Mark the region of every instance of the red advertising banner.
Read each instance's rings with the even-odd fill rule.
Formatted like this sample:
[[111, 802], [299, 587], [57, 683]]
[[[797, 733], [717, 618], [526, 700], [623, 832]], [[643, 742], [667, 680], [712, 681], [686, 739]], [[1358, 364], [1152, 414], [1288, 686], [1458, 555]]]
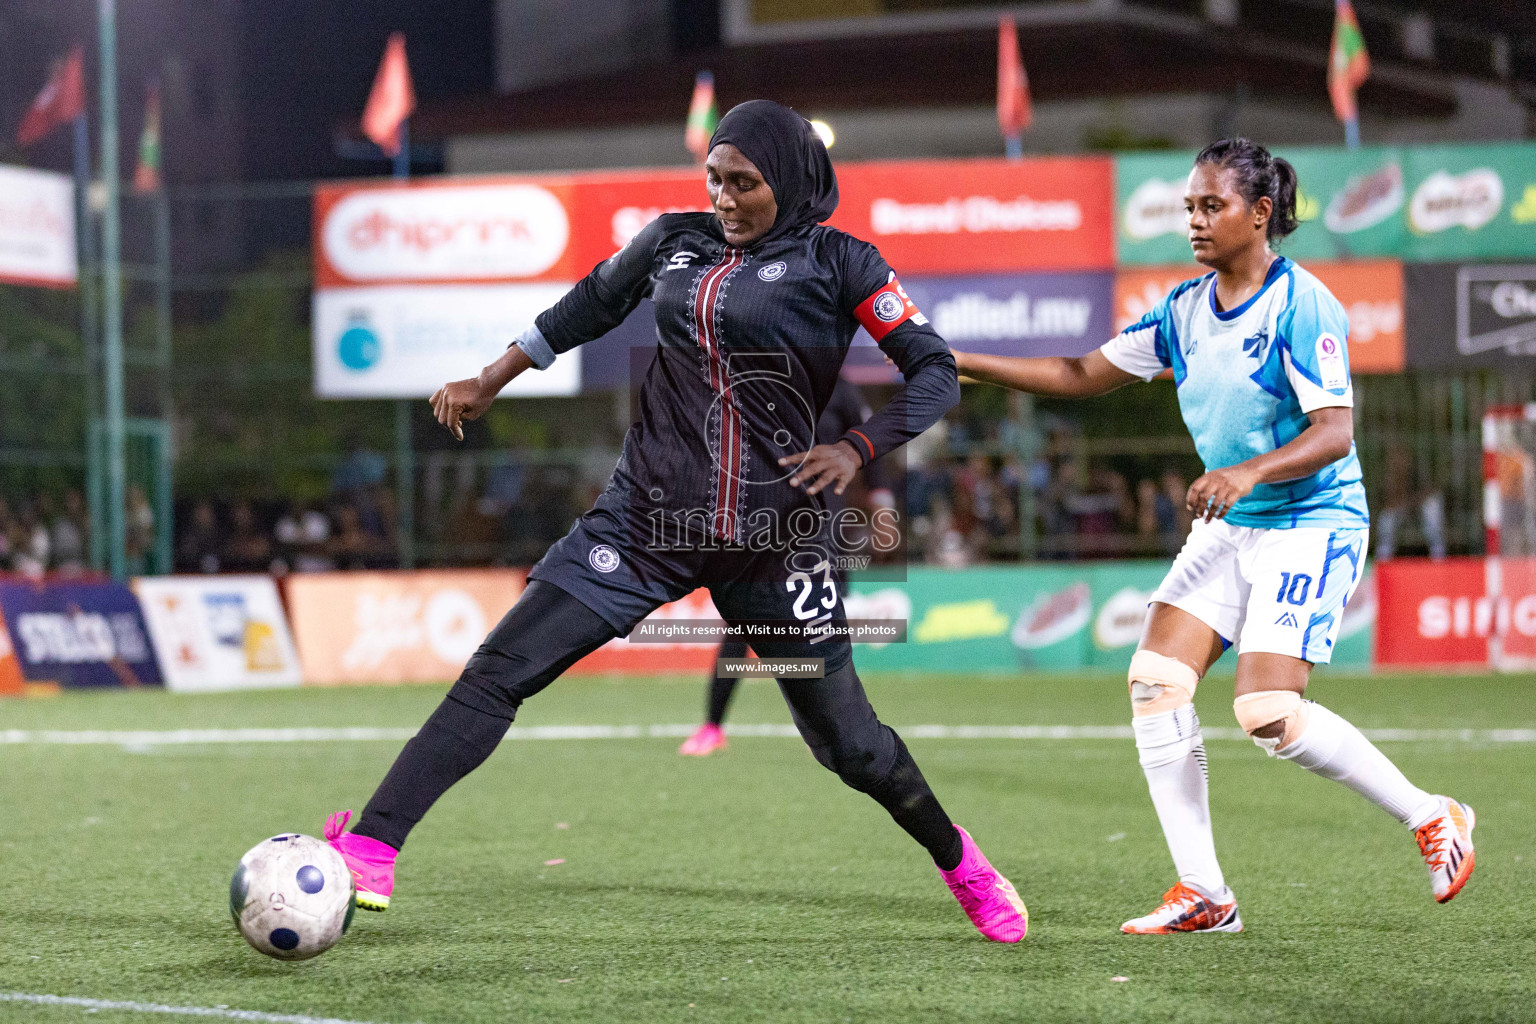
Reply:
[[591, 268], [574, 262], [572, 197], [569, 179], [469, 178], [372, 185], [341, 184], [316, 187], [312, 239], [317, 288], [415, 283], [444, 285], [577, 280]]
[[[315, 192], [313, 241], [317, 288], [396, 284], [443, 284], [575, 281], [614, 252], [657, 214], [709, 209], [703, 173], [696, 169], [660, 169], [553, 176], [499, 176], [429, 179], [407, 183], [341, 183], [319, 186]], [[830, 223], [878, 246], [894, 268], [905, 274], [952, 274], [997, 271], [1109, 269], [1113, 266], [1113, 164], [1107, 157], [1029, 159], [852, 163], [838, 167], [841, 203]]]
[[1115, 264], [1113, 230], [1113, 163], [1108, 157], [1034, 159], [1014, 162], [995, 160], [883, 162], [839, 167], [840, 206], [829, 223], [877, 246], [893, 268], [902, 275], [1037, 270], [1073, 271], [1112, 268]]
[[[1486, 563], [1483, 558], [1467, 557], [1433, 561], [1426, 559], [1397, 559], [1377, 564], [1378, 611], [1376, 663], [1385, 666], [1482, 665], [1489, 664], [1489, 639], [1503, 620], [1511, 626], [1527, 626], [1536, 637], [1536, 617], [1523, 611], [1536, 611], [1536, 591], [1527, 590], [1513, 601], [1507, 597], [1498, 601], [1488, 598]], [[1524, 609], [1520, 616], [1510, 614], [1515, 605]]]
[[702, 169], [690, 169], [620, 172], [586, 175], [574, 179], [572, 191], [576, 229], [573, 244], [576, 251], [573, 260], [581, 276], [622, 247], [641, 229], [661, 214], [710, 210]]
[[[1316, 275], [1344, 307], [1350, 323], [1349, 350], [1351, 372], [1363, 374], [1400, 372], [1405, 368], [1404, 275], [1402, 264], [1393, 259], [1350, 262], [1308, 262], [1304, 268]], [[1121, 330], [1138, 320], [1179, 283], [1209, 271], [1194, 263], [1180, 266], [1121, 268], [1116, 275], [1114, 313], [1116, 330]]]

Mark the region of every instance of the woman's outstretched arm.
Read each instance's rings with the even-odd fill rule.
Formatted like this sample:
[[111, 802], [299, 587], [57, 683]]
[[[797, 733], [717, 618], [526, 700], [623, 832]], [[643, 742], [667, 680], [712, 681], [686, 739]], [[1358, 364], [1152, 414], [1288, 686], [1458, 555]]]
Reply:
[[1102, 395], [1141, 378], [1114, 365], [1098, 349], [1080, 357], [1010, 357], [953, 351], [959, 375], [977, 381], [1051, 397], [1080, 398]]

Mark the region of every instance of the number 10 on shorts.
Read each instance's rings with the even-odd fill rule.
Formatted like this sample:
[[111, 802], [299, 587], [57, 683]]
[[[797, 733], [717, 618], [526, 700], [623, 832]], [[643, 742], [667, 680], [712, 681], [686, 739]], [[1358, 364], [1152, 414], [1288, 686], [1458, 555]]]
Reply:
[[1299, 573], [1282, 572], [1279, 590], [1275, 599], [1277, 603], [1284, 602], [1297, 606], [1305, 605], [1312, 581], [1310, 575]]

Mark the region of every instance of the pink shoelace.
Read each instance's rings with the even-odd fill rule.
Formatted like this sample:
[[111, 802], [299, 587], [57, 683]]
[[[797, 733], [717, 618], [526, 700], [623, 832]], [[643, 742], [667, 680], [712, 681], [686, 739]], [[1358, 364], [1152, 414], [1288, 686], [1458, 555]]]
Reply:
[[343, 810], [330, 815], [325, 825], [324, 836], [327, 842], [335, 842], [343, 835], [346, 827], [352, 815], [352, 810]]

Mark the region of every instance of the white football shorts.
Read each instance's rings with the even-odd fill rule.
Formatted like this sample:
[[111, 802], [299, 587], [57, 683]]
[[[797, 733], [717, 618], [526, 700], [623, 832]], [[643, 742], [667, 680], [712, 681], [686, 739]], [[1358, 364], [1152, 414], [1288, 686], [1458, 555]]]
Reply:
[[1241, 652], [1270, 652], [1299, 658], [1315, 664], [1328, 663], [1339, 631], [1344, 607], [1364, 574], [1368, 529], [1315, 527], [1261, 528], [1235, 526], [1223, 520], [1197, 521], [1171, 569], [1149, 601], [1170, 604], [1200, 619]]

